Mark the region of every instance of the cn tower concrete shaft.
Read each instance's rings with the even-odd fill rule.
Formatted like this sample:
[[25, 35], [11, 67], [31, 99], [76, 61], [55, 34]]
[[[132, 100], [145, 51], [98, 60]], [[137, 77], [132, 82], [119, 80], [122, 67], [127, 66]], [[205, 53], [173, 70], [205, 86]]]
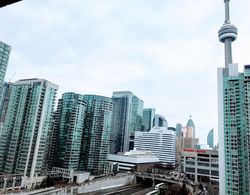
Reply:
[[228, 68], [228, 65], [232, 63], [233, 63], [232, 56], [232, 48], [231, 43], [237, 39], [237, 32], [238, 32], [237, 28], [233, 25], [231, 24], [230, 19], [230, 11], [229, 4], [230, 0], [224, 0], [225, 6], [225, 19], [224, 23], [220, 29], [218, 33], [219, 41], [225, 44], [225, 67]]

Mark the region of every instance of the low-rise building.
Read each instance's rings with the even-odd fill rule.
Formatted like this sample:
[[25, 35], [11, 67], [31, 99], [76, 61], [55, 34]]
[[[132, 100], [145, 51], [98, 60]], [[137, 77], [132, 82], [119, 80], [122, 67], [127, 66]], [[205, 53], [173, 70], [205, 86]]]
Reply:
[[219, 168], [218, 151], [216, 150], [199, 149], [195, 149], [185, 148], [182, 152], [182, 158], [181, 156], [182, 162], [183, 170], [187, 175], [189, 178], [195, 180], [195, 182], [201, 181], [204, 182], [214, 181], [218, 182], [219, 180]]
[[56, 167], [53, 167], [51, 173], [49, 174], [53, 175], [55, 174], [59, 174], [63, 177], [62, 178], [68, 179], [70, 184], [71, 183], [73, 182], [78, 184], [82, 183], [87, 180], [89, 180], [90, 176], [90, 173], [88, 172], [78, 171], [74, 171], [74, 169], [68, 169]]
[[199, 142], [199, 138], [185, 137], [183, 137], [182, 140], [182, 147], [185, 148], [190, 148], [195, 149], [196, 145], [197, 146]]
[[[149, 151], [132, 150], [128, 152], [123, 153], [125, 154], [120, 154], [118, 153], [117, 155], [109, 154], [108, 157], [108, 162], [109, 164], [106, 169], [106, 173], [108, 172], [112, 172], [112, 166], [113, 168], [116, 163], [118, 166], [117, 171], [133, 171], [144, 172], [151, 168], [152, 168], [155, 163], [160, 163], [159, 158], [154, 155]], [[111, 166], [111, 170], [110, 168]]]

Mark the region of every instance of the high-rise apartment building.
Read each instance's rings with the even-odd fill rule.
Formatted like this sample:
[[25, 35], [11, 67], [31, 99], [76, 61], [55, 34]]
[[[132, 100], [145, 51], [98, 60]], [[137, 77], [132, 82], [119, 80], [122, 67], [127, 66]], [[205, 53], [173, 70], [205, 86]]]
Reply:
[[55, 159], [57, 154], [58, 146], [58, 130], [56, 131], [54, 130], [57, 125], [55, 124], [59, 122], [58, 121], [57, 119], [56, 121], [58, 114], [57, 110], [54, 110], [52, 114], [52, 118], [50, 128], [51, 128], [49, 137], [48, 146], [48, 151], [46, 159], [47, 169], [49, 171], [53, 170], [52, 169], [55, 165]]
[[13, 83], [9, 82], [4, 82], [2, 89], [2, 94], [0, 102], [0, 123], [3, 123], [5, 121], [7, 109], [9, 101], [11, 89], [12, 89]]
[[155, 115], [155, 109], [153, 108], [147, 108], [143, 109], [143, 114], [142, 127], [142, 131], [146, 131], [148, 132], [153, 126], [153, 119]]
[[249, 116], [250, 108], [250, 66], [245, 66], [245, 70], [244, 73], [238, 73], [236, 64], [229, 64], [227, 68], [218, 69], [218, 79], [219, 91], [218, 95], [219, 101], [219, 141], [220, 163], [220, 186], [221, 194], [249, 194], [249, 180], [248, 176], [249, 170], [249, 132], [250, 128], [249, 124], [250, 114]]
[[83, 95], [77, 94], [70, 92], [63, 94], [61, 99], [59, 99], [58, 105], [56, 113], [55, 120], [53, 128], [54, 133], [52, 134], [57, 137], [54, 148], [58, 148], [57, 149], [55, 157], [54, 166], [63, 168], [70, 169], [78, 170], [80, 154], [84, 125], [85, 114], [86, 104]]
[[154, 122], [155, 126], [148, 132], [141, 132], [139, 131], [135, 132], [135, 148], [138, 150], [151, 151], [152, 153], [153, 154], [157, 156], [161, 162], [169, 164], [173, 166], [175, 165], [176, 157], [176, 136], [174, 131], [170, 130], [168, 130], [167, 122], [165, 118], [159, 115], [156, 115], [154, 119], [155, 123]]
[[84, 100], [86, 103], [86, 109], [85, 116], [84, 129], [82, 139], [80, 159], [79, 170], [85, 170], [89, 171], [94, 174], [102, 174], [107, 161], [107, 156], [109, 152], [109, 145], [111, 129], [112, 113], [113, 108], [112, 107], [112, 99], [107, 97], [92, 95], [84, 95]]
[[2, 135], [0, 139], [0, 172], [23, 174], [21, 175], [32, 177], [40, 174], [46, 170], [46, 158], [48, 150], [48, 144], [52, 114], [54, 107], [55, 99], [58, 86], [46, 80], [40, 79], [27, 79], [18, 81], [12, 86], [5, 122], [3, 128]]
[[135, 131], [140, 131], [141, 129], [143, 113], [143, 101], [134, 95], [133, 94], [132, 92], [128, 91], [118, 91], [113, 93], [112, 99], [113, 105], [112, 131], [110, 139], [110, 153], [115, 154], [118, 152], [124, 152], [129, 151], [130, 147], [129, 147], [133, 141]]
[[237, 64], [233, 64], [231, 44], [237, 37], [237, 28], [230, 23], [229, 6], [230, 0], [224, 0], [225, 6], [225, 20], [223, 25], [218, 32], [219, 39], [225, 46], [225, 68], [218, 68], [218, 112], [219, 148], [219, 161], [220, 171], [219, 175], [220, 183], [220, 194], [222, 195], [226, 194], [239, 195], [245, 195], [249, 194], [249, 132], [250, 128], [249, 124], [250, 114], [250, 66], [245, 66], [245, 69], [243, 73], [239, 73]]
[[13, 83], [8, 82], [4, 82], [2, 89], [2, 95], [0, 97], [1, 97], [0, 102], [0, 136], [1, 138], [1, 134], [3, 126], [6, 116], [8, 104], [9, 102], [10, 94]]
[[207, 137], [207, 145], [211, 148], [215, 147], [214, 146], [214, 129], [211, 129], [208, 134]]
[[0, 41], [0, 96], [2, 96], [2, 88], [4, 81], [7, 67], [9, 59], [10, 51], [11, 51], [11, 47], [4, 43]]

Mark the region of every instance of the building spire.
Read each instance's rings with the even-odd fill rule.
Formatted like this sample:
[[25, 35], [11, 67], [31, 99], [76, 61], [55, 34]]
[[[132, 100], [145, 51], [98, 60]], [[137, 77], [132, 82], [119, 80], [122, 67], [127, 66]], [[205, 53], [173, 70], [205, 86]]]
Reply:
[[230, 0], [224, 0], [225, 4], [225, 23], [229, 22], [230, 24], [230, 14], [229, 9], [230, 11], [229, 6], [229, 4]]
[[237, 39], [237, 28], [233, 25], [231, 24], [230, 19], [230, 9], [229, 4], [230, 0], [224, 0], [225, 6], [225, 19], [224, 23], [220, 29], [218, 33], [219, 41], [225, 44], [225, 67], [228, 68], [228, 65], [232, 63], [233, 63], [232, 56], [232, 48], [231, 43]]

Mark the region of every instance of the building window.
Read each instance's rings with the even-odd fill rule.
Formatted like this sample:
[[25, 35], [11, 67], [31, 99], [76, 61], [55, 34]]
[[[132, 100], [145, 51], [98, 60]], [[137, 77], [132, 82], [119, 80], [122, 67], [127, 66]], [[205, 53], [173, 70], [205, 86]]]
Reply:
[[195, 168], [186, 167], [186, 172], [190, 172], [195, 173]]
[[209, 170], [203, 169], [197, 169], [197, 172], [201, 174], [204, 174], [209, 175]]
[[217, 171], [211, 170], [211, 175], [218, 176], [219, 176], [219, 171]]

